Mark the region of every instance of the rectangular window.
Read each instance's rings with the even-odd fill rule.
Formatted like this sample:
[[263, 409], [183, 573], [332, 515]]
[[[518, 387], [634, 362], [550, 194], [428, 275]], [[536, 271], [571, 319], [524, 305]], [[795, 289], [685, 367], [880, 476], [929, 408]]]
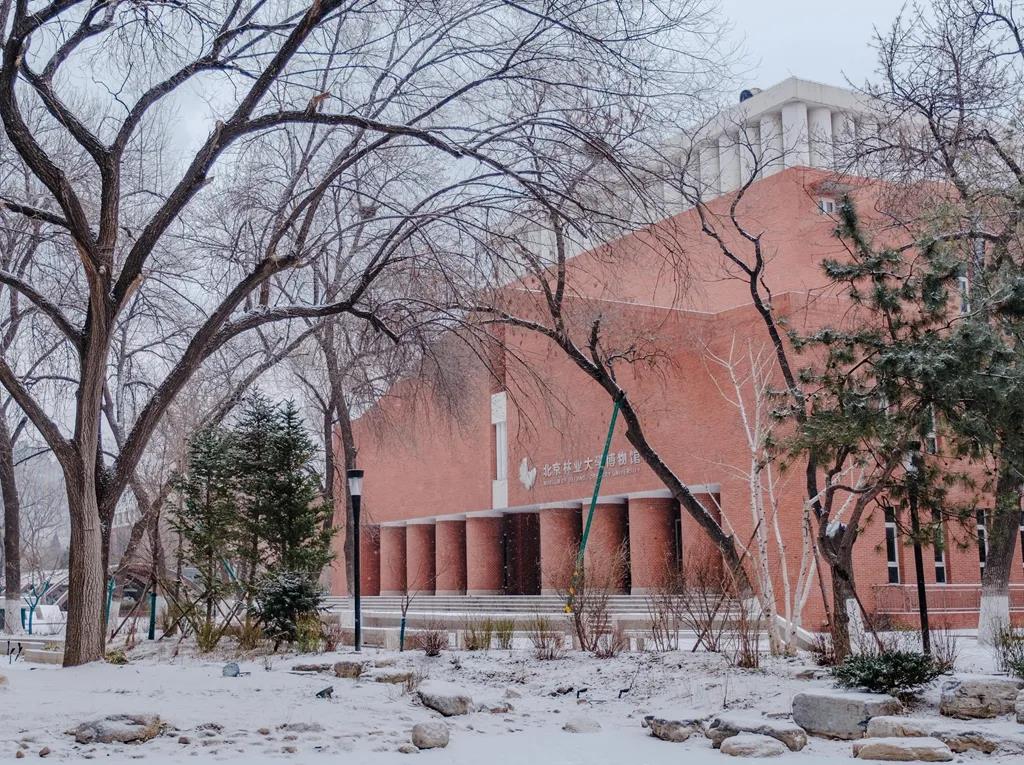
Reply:
[[936, 417], [934, 407], [929, 407], [929, 431], [925, 434], [924, 441], [925, 453], [934, 455], [938, 453], [938, 448], [936, 426]]
[[836, 211], [836, 204], [834, 200], [827, 198], [819, 198], [818, 203], [819, 211], [824, 214], [833, 215]]
[[898, 529], [897, 527], [894, 508], [890, 507], [884, 508], [885, 526], [885, 536], [888, 576], [888, 582], [891, 584], [898, 584], [900, 580], [898, 553]]
[[971, 309], [970, 300], [970, 283], [969, 278], [962, 274], [957, 277], [957, 288], [959, 293], [960, 303], [959, 311], [961, 315], [969, 313]]
[[1024, 511], [1020, 511], [1020, 520], [1019, 525], [1021, 546], [1020, 544], [1022, 559], [1024, 561]]
[[987, 543], [986, 512], [983, 508], [976, 511], [976, 523], [980, 571], [983, 576], [987, 557]]
[[938, 511], [933, 511], [933, 522], [935, 526], [933, 541], [934, 556], [935, 578], [936, 583], [943, 584], [948, 582], [946, 566], [945, 551], [945, 541], [941, 515]]
[[507, 444], [507, 422], [494, 423], [496, 468], [495, 475], [495, 480], [502, 481], [507, 479], [507, 463], [508, 459]]

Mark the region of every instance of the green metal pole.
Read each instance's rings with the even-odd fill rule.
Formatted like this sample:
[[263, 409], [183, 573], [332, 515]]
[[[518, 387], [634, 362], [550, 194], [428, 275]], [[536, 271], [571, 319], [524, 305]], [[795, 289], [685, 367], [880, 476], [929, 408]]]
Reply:
[[115, 589], [113, 576], [108, 579], [106, 605], [106, 624], [110, 624], [110, 619], [114, 589]]
[[589, 507], [588, 515], [583, 530], [577, 556], [576, 565], [569, 591], [565, 611], [568, 613], [572, 611], [572, 606], [577, 584], [583, 569], [585, 548], [588, 540], [597, 501], [602, 483], [611, 443], [620, 407], [620, 401], [616, 398], [614, 405], [595, 483]]
[[148, 640], [155, 640], [156, 613], [157, 603], [157, 597], [155, 588], [150, 591], [150, 616], [148, 630]]

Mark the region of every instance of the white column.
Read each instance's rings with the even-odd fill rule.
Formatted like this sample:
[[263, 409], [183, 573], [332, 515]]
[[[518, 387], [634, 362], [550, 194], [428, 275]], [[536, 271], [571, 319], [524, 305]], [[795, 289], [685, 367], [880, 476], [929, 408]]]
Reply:
[[717, 142], [703, 146], [700, 150], [700, 183], [702, 196], [709, 198], [719, 195], [720, 185], [719, 150]]
[[779, 171], [783, 167], [782, 156], [783, 152], [782, 135], [782, 126], [780, 114], [774, 113], [761, 117], [759, 124], [759, 135], [762, 154], [761, 163], [763, 168], [762, 175], [767, 176]]
[[856, 139], [855, 124], [853, 118], [848, 112], [832, 112], [833, 151], [835, 164], [839, 169], [849, 169], [852, 161], [856, 154], [855, 137]]
[[817, 107], [809, 110], [808, 117], [811, 165], [816, 168], [831, 169], [834, 165], [832, 134], [832, 113], [830, 109], [822, 107]]
[[724, 131], [718, 138], [720, 176], [721, 178], [720, 189], [722, 193], [728, 193], [738, 188], [740, 184], [740, 168], [739, 155], [736, 134]]
[[[863, 152], [873, 147], [877, 147], [878, 125], [875, 120], [867, 119], [860, 119], [855, 123], [856, 143], [859, 151]], [[869, 176], [876, 175], [881, 167], [877, 157], [869, 155], [859, 164], [859, 172]]]
[[784, 105], [781, 112], [784, 155], [784, 167], [806, 166], [810, 165], [810, 158], [808, 134], [808, 117], [806, 104], [802, 102], [792, 102]]
[[739, 136], [739, 165], [740, 185], [747, 183], [757, 168], [757, 164], [764, 161], [761, 158], [761, 143], [758, 125], [746, 125], [741, 128]]

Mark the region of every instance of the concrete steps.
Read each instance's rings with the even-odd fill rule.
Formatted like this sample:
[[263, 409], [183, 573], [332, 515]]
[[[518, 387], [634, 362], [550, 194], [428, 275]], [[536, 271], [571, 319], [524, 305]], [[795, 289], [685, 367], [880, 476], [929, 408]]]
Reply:
[[[565, 600], [558, 596], [541, 595], [537, 596], [447, 596], [419, 595], [413, 599], [408, 608], [408, 614], [442, 614], [447, 613], [501, 615], [527, 614], [560, 615], [564, 613]], [[645, 618], [649, 614], [647, 601], [643, 596], [617, 595], [609, 597], [608, 612], [614, 615], [635, 615]], [[403, 598], [399, 596], [368, 596], [362, 598], [363, 613], [402, 613]], [[333, 596], [326, 599], [326, 605], [332, 611], [352, 610], [352, 600], [347, 597]]]

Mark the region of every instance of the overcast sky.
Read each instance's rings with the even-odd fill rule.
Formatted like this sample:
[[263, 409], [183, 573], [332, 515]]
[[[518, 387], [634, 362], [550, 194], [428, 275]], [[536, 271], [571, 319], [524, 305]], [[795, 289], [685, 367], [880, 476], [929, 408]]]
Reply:
[[870, 45], [875, 28], [887, 29], [904, 3], [900, 0], [858, 0], [854, 2], [823, 2], [819, 0], [718, 0], [722, 13], [732, 22], [734, 37], [744, 43], [748, 85], [766, 88], [792, 75], [842, 87], [849, 80], [859, 85], [873, 73], [876, 55]]

